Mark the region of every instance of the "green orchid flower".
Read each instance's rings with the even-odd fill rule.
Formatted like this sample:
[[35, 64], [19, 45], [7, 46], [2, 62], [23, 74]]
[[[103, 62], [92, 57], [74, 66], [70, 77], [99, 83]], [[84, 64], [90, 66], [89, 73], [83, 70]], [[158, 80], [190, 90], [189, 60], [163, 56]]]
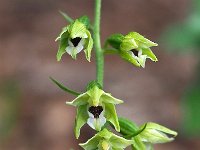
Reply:
[[76, 59], [76, 55], [82, 51], [83, 49], [87, 60], [90, 61], [91, 53], [91, 51], [93, 47], [93, 39], [92, 39], [90, 31], [88, 29], [89, 20], [86, 16], [80, 17], [82, 18], [77, 19], [69, 25], [63, 28], [61, 33], [60, 34], [57, 38], [56, 41], [59, 41], [59, 48], [57, 54], [57, 60], [60, 61], [63, 55], [63, 54], [67, 53], [72, 56], [73, 59]]
[[90, 139], [85, 143], [79, 144], [83, 149], [88, 150], [97, 150], [95, 149], [102, 150], [122, 150], [126, 148], [128, 146], [132, 144], [132, 141], [130, 140], [125, 139], [112, 133], [106, 129], [101, 130], [103, 131], [98, 132], [95, 136]]
[[145, 66], [146, 59], [149, 58], [153, 61], [158, 61], [157, 57], [154, 54], [151, 50], [150, 47], [154, 46], [158, 46], [159, 45], [149, 40], [138, 33], [136, 32], [131, 32], [126, 35], [125, 36], [121, 34], [115, 34], [110, 36], [107, 41], [107, 46], [109, 43], [109, 45], [118, 50], [119, 55], [124, 59], [138, 67], [140, 66], [144, 68]]
[[[175, 138], [177, 136], [177, 132], [171, 130], [165, 127], [155, 123], [149, 122], [139, 127], [136, 124], [129, 120], [124, 118], [119, 118], [119, 122], [121, 131], [120, 132], [125, 138], [133, 141], [132, 145], [132, 149], [135, 150], [153, 150], [153, 144], [170, 142], [174, 140], [174, 136]], [[170, 137], [168, 136], [169, 134], [170, 136]]]
[[80, 95], [71, 102], [65, 102], [68, 104], [77, 107], [77, 112], [75, 124], [75, 134], [76, 138], [78, 138], [80, 134], [80, 128], [86, 123], [92, 128], [98, 131], [100, 131], [102, 127], [106, 122], [107, 121], [111, 122], [117, 131], [120, 131], [117, 114], [115, 109], [115, 105], [118, 104], [122, 103], [124, 101], [115, 98], [108, 93], [106, 93], [96, 85], [94, 85], [84, 93]]

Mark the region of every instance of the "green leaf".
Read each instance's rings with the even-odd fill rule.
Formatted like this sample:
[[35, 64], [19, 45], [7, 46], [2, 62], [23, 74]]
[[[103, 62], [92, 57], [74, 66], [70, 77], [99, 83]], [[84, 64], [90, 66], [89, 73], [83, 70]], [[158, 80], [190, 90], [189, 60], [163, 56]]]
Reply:
[[87, 104], [83, 105], [78, 106], [77, 111], [77, 113], [75, 123], [75, 130], [74, 128], [76, 138], [78, 139], [80, 135], [80, 130], [82, 126], [86, 123], [88, 118], [89, 118], [87, 111]]
[[106, 43], [110, 44], [112, 47], [118, 50], [120, 49], [120, 45], [122, 42], [124, 38], [125, 37], [121, 34], [115, 34], [111, 35], [107, 40]]
[[53, 80], [53, 84], [54, 83], [60, 88], [66, 92], [68, 92], [69, 93], [77, 96], [81, 94], [81, 93], [76, 92], [66, 87], [56, 80], [51, 77], [49, 77], [52, 82]]
[[[188, 88], [183, 96], [182, 101], [183, 99], [182, 103], [183, 121], [182, 125], [183, 127], [184, 132], [186, 135], [187, 136], [195, 136], [199, 137], [200, 133], [200, 116], [199, 118], [200, 110], [200, 76], [200, 72], [198, 72], [196, 73], [197, 77], [193, 82]], [[198, 66], [199, 68], [199, 65]]]
[[117, 115], [114, 104], [112, 104], [106, 103], [104, 107], [105, 107], [105, 116], [106, 120], [111, 122], [115, 128], [116, 131], [120, 132], [120, 128]]
[[87, 30], [86, 29], [86, 33], [88, 37], [86, 40], [86, 45], [85, 43], [86, 47], [85, 50], [84, 50], [86, 58], [89, 62], [90, 62], [92, 47], [93, 49], [93, 40], [89, 31]]
[[90, 20], [88, 16], [85, 15], [83, 16], [78, 19], [81, 23], [85, 24], [86, 28], [88, 29], [90, 25]]

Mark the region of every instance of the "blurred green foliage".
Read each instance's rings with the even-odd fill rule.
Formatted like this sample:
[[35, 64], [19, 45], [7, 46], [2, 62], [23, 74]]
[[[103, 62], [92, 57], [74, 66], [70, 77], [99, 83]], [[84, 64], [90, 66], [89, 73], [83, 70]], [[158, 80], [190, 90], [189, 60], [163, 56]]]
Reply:
[[4, 142], [3, 141], [9, 134], [11, 130], [12, 130], [16, 123], [19, 111], [19, 98], [20, 94], [18, 86], [16, 81], [13, 81], [13, 79], [9, 80], [11, 79], [0, 82], [0, 142]]
[[198, 136], [200, 135], [200, 56], [199, 58], [200, 54], [199, 55], [200, 49], [200, 0], [193, 0], [192, 7], [188, 16], [183, 23], [180, 23], [170, 27], [164, 34], [162, 40], [166, 45], [169, 50], [173, 50], [173, 52], [186, 53], [184, 52], [196, 54], [197, 57], [198, 55], [199, 63], [197, 69], [196, 76], [192, 83], [189, 85], [183, 96], [182, 106], [183, 110], [183, 127], [184, 131], [187, 135]]
[[200, 0], [193, 0], [193, 3], [192, 8], [189, 14], [185, 20], [181, 23], [178, 23], [170, 27], [166, 30], [162, 39], [163, 43], [169, 48], [167, 49], [180, 52], [192, 52], [190, 51], [200, 52], [199, 50], [200, 48]]

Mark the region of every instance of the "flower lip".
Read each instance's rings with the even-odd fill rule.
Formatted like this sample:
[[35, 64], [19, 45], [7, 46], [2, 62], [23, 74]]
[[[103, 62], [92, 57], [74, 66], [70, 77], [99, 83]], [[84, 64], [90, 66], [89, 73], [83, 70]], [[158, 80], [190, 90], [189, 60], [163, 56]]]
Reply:
[[74, 47], [78, 46], [78, 45], [81, 40], [81, 38], [80, 37], [76, 37], [76, 38], [71, 39], [72, 44], [73, 42]]
[[139, 51], [138, 51], [135, 49], [130, 50], [132, 51], [134, 55], [138, 57], [139, 55]]
[[93, 114], [94, 118], [99, 118], [99, 116], [102, 112], [103, 111], [103, 107], [101, 106], [93, 106], [89, 107], [89, 110], [88, 111]]

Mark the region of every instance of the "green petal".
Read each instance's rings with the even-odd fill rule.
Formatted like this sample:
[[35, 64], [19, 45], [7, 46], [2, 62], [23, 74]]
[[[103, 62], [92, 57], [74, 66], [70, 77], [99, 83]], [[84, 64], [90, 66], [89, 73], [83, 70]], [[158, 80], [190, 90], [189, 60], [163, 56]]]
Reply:
[[132, 141], [131, 140], [127, 140], [121, 137], [114, 134], [113, 134], [111, 138], [109, 140], [110, 143], [113, 148], [120, 149], [124, 149], [128, 146], [132, 144]]
[[87, 103], [86, 105], [82, 105], [77, 108], [77, 113], [75, 122], [75, 126], [74, 130], [76, 138], [78, 139], [80, 135], [80, 130], [82, 126], [86, 123], [89, 116], [88, 117], [87, 108]]
[[153, 42], [149, 40], [143, 36], [136, 32], [130, 32], [127, 36], [127, 37], [132, 38], [134, 38], [137, 43], [139, 47], [146, 47], [146, 48], [154, 46], [158, 46], [158, 44]]
[[75, 22], [70, 25], [69, 29], [70, 37], [72, 38], [81, 37], [81, 38], [85, 36], [86, 32], [86, 28], [85, 24], [84, 24], [77, 20], [75, 20]]
[[85, 143], [78, 144], [84, 149], [87, 150], [95, 150], [99, 147], [97, 147], [101, 139], [101, 138], [97, 133], [95, 136], [90, 139]]
[[118, 104], [124, 103], [123, 102], [123, 101], [119, 99], [115, 98], [112, 96], [110, 95], [112, 94], [107, 93], [103, 93], [101, 97], [101, 101], [104, 103]]
[[105, 117], [107, 120], [108, 121], [109, 121], [114, 125], [115, 129], [115, 130], [119, 132], [120, 130], [120, 128], [117, 115], [116, 110], [114, 104], [105, 103]]
[[129, 62], [138, 67], [140, 67], [140, 64], [136, 61], [138, 60], [134, 59], [130, 53], [126, 51], [120, 51], [120, 56], [125, 60]]
[[66, 50], [65, 50], [68, 44], [67, 41], [68, 43], [68, 38], [69, 34], [66, 32], [64, 33], [63, 33], [59, 39], [59, 46], [57, 54], [56, 58], [57, 56], [57, 61], [60, 61], [62, 57], [63, 54], [66, 53]]
[[78, 106], [83, 105], [88, 103], [88, 101], [89, 97], [87, 93], [84, 93], [80, 95], [72, 101], [70, 102], [66, 102], [66, 104], [74, 106]]
[[95, 86], [92, 88], [88, 91], [87, 90], [87, 94], [90, 96], [89, 100], [89, 104], [92, 106], [99, 106], [100, 104], [100, 99], [101, 95], [105, 92], [104, 91], [100, 89], [96, 86]]
[[120, 50], [127, 51], [138, 48], [138, 46], [135, 40], [133, 39], [135, 38], [130, 38], [126, 36], [125, 37], [120, 46]]
[[142, 49], [142, 51], [143, 55], [147, 55], [149, 59], [150, 58], [152, 61], [156, 61], [154, 62], [158, 61], [157, 57], [155, 55], [151, 50], [150, 48], [146, 48]]
[[89, 31], [87, 30], [86, 29], [86, 33], [88, 37], [86, 40], [86, 45], [85, 43], [86, 47], [85, 50], [84, 50], [86, 58], [89, 62], [90, 62], [92, 47], [93, 49], [93, 40]]
[[65, 26], [67, 27], [62, 28], [62, 30], [58, 37], [57, 37], [55, 41], [56, 41], [60, 40], [63, 34], [68, 31], [69, 26]]
[[107, 140], [109, 140], [111, 137], [113, 133], [112, 133], [105, 128], [97, 134], [99, 135], [99, 136]]

